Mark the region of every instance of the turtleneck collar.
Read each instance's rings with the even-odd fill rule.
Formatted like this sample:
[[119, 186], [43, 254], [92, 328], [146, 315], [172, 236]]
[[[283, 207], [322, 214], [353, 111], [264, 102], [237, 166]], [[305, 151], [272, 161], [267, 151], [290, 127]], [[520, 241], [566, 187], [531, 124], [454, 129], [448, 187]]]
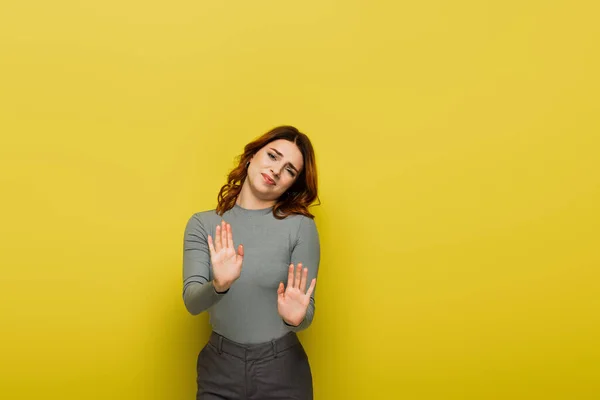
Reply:
[[268, 214], [272, 213], [273, 209], [273, 205], [267, 208], [259, 209], [247, 209], [242, 207], [236, 203], [235, 202], [234, 208], [235, 212], [241, 214], [241, 215], [256, 216], [268, 215]]

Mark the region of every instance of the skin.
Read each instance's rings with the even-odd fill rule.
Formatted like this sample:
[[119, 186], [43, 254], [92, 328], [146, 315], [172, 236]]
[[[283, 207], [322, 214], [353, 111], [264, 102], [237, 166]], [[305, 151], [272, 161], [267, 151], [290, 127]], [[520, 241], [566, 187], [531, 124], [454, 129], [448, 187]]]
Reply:
[[[248, 169], [248, 173], [236, 202], [240, 206], [247, 209], [263, 209], [273, 206], [279, 197], [294, 184], [304, 166], [302, 154], [295, 144], [284, 139], [280, 139], [269, 143], [252, 156]], [[221, 220], [221, 225], [216, 228], [215, 241], [210, 234], [208, 240], [214, 277], [213, 286], [217, 292], [225, 292], [230, 288], [234, 281], [240, 277], [244, 254], [243, 245], [239, 245], [237, 251], [234, 247], [231, 225]], [[303, 267], [302, 263], [298, 263], [296, 268], [293, 263], [288, 266], [288, 276], [287, 287], [281, 281], [278, 288], [278, 312], [285, 322], [291, 325], [299, 325], [304, 318], [311, 296], [316, 284], [316, 279], [312, 280], [306, 291], [308, 269]], [[264, 179], [263, 173], [272, 178], [276, 185], [267, 184]]]
[[[246, 209], [262, 209], [270, 207], [274, 205], [279, 197], [282, 195], [291, 187], [298, 177], [304, 166], [303, 157], [301, 152], [295, 144], [284, 139], [280, 139], [269, 143], [252, 156], [248, 169], [248, 173], [237, 200], [237, 204]], [[270, 176], [277, 183], [273, 186], [265, 183], [262, 173]]]

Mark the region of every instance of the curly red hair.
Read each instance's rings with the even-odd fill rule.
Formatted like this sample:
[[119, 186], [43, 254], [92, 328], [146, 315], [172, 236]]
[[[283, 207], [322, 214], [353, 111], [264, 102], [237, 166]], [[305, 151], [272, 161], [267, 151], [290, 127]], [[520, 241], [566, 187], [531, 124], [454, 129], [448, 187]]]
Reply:
[[247, 173], [246, 165], [254, 154], [270, 142], [280, 139], [284, 139], [296, 144], [303, 156], [304, 162], [304, 167], [293, 185], [278, 199], [273, 208], [273, 216], [278, 219], [283, 219], [292, 214], [302, 214], [314, 220], [314, 215], [309, 212], [308, 208], [318, 197], [318, 187], [316, 159], [313, 147], [308, 137], [293, 126], [284, 125], [272, 129], [246, 145], [242, 154], [237, 156], [238, 164], [228, 175], [227, 183], [222, 186], [217, 197], [218, 204], [216, 208], [217, 214], [222, 216], [226, 211], [234, 207]]

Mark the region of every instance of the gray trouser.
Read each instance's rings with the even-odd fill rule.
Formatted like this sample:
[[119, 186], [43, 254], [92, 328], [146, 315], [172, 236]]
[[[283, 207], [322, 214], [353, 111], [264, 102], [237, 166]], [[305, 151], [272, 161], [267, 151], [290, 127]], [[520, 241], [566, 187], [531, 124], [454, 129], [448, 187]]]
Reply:
[[303, 347], [294, 332], [290, 332], [283, 337], [270, 342], [254, 345], [244, 345], [233, 342], [213, 331], [208, 342], [199, 353], [197, 363], [197, 400], [207, 400], [212, 399], [281, 400], [286, 399], [313, 400], [312, 375], [307, 356]]

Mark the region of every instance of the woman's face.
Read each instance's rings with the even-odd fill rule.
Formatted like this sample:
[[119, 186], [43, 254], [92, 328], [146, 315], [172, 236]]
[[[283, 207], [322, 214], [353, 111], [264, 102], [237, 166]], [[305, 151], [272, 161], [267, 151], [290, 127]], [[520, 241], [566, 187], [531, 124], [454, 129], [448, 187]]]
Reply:
[[304, 166], [302, 153], [294, 143], [284, 139], [278, 139], [267, 144], [253, 156], [248, 167], [248, 177], [251, 188], [255, 195], [263, 200], [276, 200], [291, 187], [298, 177]]

